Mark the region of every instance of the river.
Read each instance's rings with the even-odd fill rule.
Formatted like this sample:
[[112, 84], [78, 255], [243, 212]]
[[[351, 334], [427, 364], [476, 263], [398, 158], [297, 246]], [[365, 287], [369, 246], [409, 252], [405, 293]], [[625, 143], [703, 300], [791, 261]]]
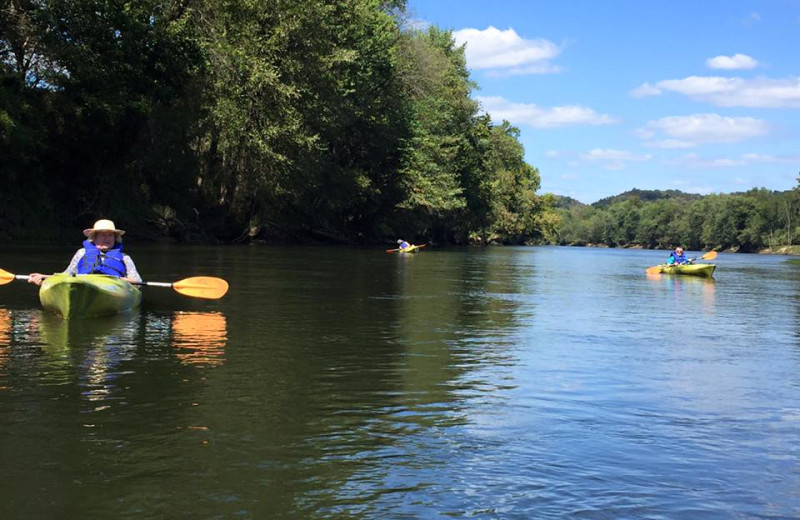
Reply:
[[[800, 506], [800, 267], [778, 256], [720, 254], [714, 279], [645, 274], [645, 269], [666, 259], [664, 251], [548, 247], [428, 248], [415, 255], [387, 254], [380, 248], [130, 246], [141, 275], [148, 281], [174, 281], [194, 275], [220, 276], [230, 281], [230, 291], [221, 301], [191, 299], [166, 288], [146, 287], [142, 309], [116, 318], [65, 321], [41, 311], [35, 287], [18, 280], [0, 289], [0, 518], [358, 518], [503, 518], [664, 519], [799, 518]], [[0, 268], [17, 273], [62, 270], [74, 251], [68, 248], [3, 247]]]

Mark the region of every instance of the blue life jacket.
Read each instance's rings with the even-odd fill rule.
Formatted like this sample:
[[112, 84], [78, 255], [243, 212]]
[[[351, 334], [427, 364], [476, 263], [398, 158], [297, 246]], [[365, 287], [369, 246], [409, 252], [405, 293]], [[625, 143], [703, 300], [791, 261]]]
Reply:
[[119, 277], [126, 277], [127, 270], [123, 260], [122, 243], [117, 243], [104, 253], [99, 250], [95, 244], [87, 239], [83, 243], [85, 254], [78, 263], [77, 274], [104, 274]]
[[675, 250], [670, 253], [670, 257], [667, 264], [687, 264], [688, 260], [685, 255], [685, 253], [678, 255]]

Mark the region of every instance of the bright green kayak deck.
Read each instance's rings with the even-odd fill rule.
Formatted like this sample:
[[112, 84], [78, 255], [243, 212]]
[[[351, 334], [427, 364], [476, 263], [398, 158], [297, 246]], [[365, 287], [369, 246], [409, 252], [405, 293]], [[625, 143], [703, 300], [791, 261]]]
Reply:
[[660, 266], [661, 268], [661, 273], [666, 274], [673, 274], [688, 275], [704, 277], [712, 277], [714, 271], [717, 265], [713, 264], [670, 265], [664, 264]]
[[40, 288], [39, 295], [41, 303], [45, 310], [57, 313], [66, 318], [93, 317], [112, 315], [128, 311], [140, 305], [141, 301], [141, 292], [130, 283], [115, 277], [95, 274], [74, 276], [62, 274], [56, 274], [45, 279]]

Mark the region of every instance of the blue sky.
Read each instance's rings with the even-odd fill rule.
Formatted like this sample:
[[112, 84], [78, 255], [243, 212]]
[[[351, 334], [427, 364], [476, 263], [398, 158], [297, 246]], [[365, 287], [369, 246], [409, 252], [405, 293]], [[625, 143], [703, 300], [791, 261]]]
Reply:
[[466, 44], [468, 66], [479, 87], [473, 95], [497, 123], [505, 118], [520, 129], [527, 162], [540, 170], [542, 191], [563, 195], [588, 203], [632, 189], [675, 189], [699, 194], [741, 192], [757, 186], [778, 191], [795, 188], [800, 170], [800, 0], [675, 0], [656, 2], [641, 0], [496, 0], [409, 0], [408, 11], [413, 24], [434, 24], [453, 31], [457, 41]]

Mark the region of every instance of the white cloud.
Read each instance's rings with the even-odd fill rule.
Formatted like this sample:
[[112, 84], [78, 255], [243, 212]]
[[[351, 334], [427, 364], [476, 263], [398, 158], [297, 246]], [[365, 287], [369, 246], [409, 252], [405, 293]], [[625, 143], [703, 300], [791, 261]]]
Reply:
[[649, 97], [660, 95], [662, 92], [662, 90], [646, 82], [640, 86], [630, 92], [631, 96], [636, 98]]
[[531, 40], [520, 37], [514, 29], [510, 28], [504, 31], [491, 26], [484, 30], [470, 28], [454, 31], [453, 35], [457, 44], [466, 44], [465, 52], [468, 66], [474, 69], [481, 69], [490, 70], [495, 75], [503, 75], [542, 74], [559, 72], [561, 68], [548, 63], [561, 53], [561, 47], [545, 39], [537, 39]]
[[535, 104], [515, 103], [498, 96], [475, 97], [481, 104], [485, 111], [489, 113], [495, 121], [507, 120], [516, 125], [524, 125], [539, 129], [570, 126], [589, 125], [601, 125], [617, 123], [615, 119], [606, 114], [598, 114], [590, 108], [574, 105], [543, 108]]
[[645, 126], [637, 130], [636, 134], [646, 141], [646, 145], [658, 148], [688, 148], [707, 143], [732, 143], [763, 135], [769, 132], [770, 127], [765, 121], [749, 117], [726, 117], [715, 114], [694, 114], [689, 116], [671, 116], [648, 122]]
[[665, 139], [657, 141], [648, 141], [643, 144], [649, 148], [670, 149], [681, 149], [692, 148], [696, 146], [696, 144], [691, 142], [674, 139]]
[[796, 156], [778, 156], [758, 154], [753, 153], [743, 154], [737, 157], [703, 157], [697, 154], [690, 153], [676, 159], [664, 163], [668, 165], [691, 169], [718, 169], [738, 167], [746, 167], [758, 164], [775, 164], [800, 165], [800, 155]]
[[626, 169], [627, 163], [632, 162], [644, 162], [649, 160], [653, 157], [650, 155], [638, 155], [628, 151], [611, 149], [594, 149], [580, 155], [581, 159], [585, 161], [602, 163], [605, 169], [614, 170]]
[[757, 24], [761, 22], [761, 17], [759, 13], [755, 12], [750, 12], [746, 18], [742, 20], [742, 24], [746, 26], [751, 26]]
[[783, 80], [764, 78], [747, 79], [737, 78], [691, 76], [683, 79], [663, 80], [653, 85], [646, 83], [631, 91], [631, 96], [638, 97], [659, 95], [666, 91], [676, 92], [697, 101], [707, 102], [717, 106], [763, 108], [800, 108], [800, 76]]
[[731, 56], [717, 56], [713, 58], [709, 58], [706, 62], [706, 66], [713, 69], [737, 70], [740, 69], [752, 69], [758, 66], [758, 61], [748, 55], [738, 54]]

